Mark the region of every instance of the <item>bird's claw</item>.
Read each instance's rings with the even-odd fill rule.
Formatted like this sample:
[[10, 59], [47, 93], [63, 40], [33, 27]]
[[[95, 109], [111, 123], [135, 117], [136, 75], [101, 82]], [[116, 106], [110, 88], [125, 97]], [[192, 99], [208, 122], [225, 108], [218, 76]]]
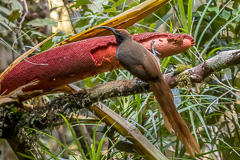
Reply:
[[155, 50], [154, 45], [154, 40], [152, 40], [151, 43], [151, 48], [152, 52], [156, 57], [157, 55], [160, 56], [162, 54], [160, 53], [159, 52]]

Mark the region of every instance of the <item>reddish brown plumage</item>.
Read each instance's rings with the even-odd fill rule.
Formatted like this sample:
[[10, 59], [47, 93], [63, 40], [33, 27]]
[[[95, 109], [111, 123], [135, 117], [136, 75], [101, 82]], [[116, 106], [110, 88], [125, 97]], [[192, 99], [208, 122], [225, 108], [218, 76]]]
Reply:
[[185, 146], [187, 151], [191, 156], [195, 157], [195, 152], [199, 154], [201, 153], [201, 151], [199, 145], [196, 140], [190, 132], [188, 127], [181, 116], [178, 112], [175, 106], [172, 93], [169, 86], [168, 85], [165, 81], [160, 79], [160, 80], [153, 82], [149, 82], [150, 87], [154, 94], [159, 104], [160, 109], [163, 116], [164, 122], [166, 127], [171, 134], [172, 129], [175, 131], [179, 138]]
[[[121, 67], [115, 55], [116, 49], [117, 48], [115, 38], [112, 36], [105, 36], [103, 37], [99, 37], [88, 39], [65, 45], [44, 52], [27, 59], [28, 61], [39, 64], [47, 64], [45, 65], [40, 65], [32, 64], [26, 61], [20, 63], [11, 71], [8, 74], [1, 83], [1, 87], [0, 94], [6, 94], [23, 85], [35, 79], [40, 81], [38, 85], [26, 88], [28, 90], [42, 89], [44, 91], [48, 91], [75, 81], [89, 77], [104, 72], [113, 70]], [[150, 44], [151, 40], [155, 40], [155, 46], [156, 50], [162, 53], [161, 57], [165, 57], [171, 55], [186, 51], [193, 43], [193, 38], [183, 34], [153, 33], [145, 33], [143, 34], [133, 35], [133, 39], [143, 44], [147, 48], [151, 50]]]
[[[155, 56], [141, 44], [133, 40], [130, 34], [125, 30], [114, 29], [106, 26], [99, 27], [97, 28], [102, 28], [107, 29], [112, 31], [116, 39], [118, 46], [116, 53], [116, 56], [122, 66], [134, 75], [144, 81], [148, 82], [159, 104], [161, 112], [163, 116], [165, 124], [170, 133], [173, 129], [176, 133], [185, 146], [187, 151], [191, 156], [195, 157], [195, 152], [200, 154], [201, 152], [199, 145], [196, 140], [192, 135], [186, 124], [181, 116], [178, 112], [176, 108], [171, 90], [164, 78], [161, 72], [159, 64]], [[179, 37], [175, 37], [170, 41], [180, 44]]]

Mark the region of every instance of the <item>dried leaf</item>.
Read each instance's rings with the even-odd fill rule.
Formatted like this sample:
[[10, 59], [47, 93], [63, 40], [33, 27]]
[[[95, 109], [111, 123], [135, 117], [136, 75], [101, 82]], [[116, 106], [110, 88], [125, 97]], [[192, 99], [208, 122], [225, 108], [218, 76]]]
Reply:
[[0, 76], [0, 91], [1, 89], [1, 83], [5, 76], [19, 63], [26, 57], [31, 54], [31, 53], [35, 51], [36, 47], [37, 48], [46, 42], [54, 37], [57, 33], [54, 34], [43, 41], [35, 46], [33, 46], [35, 47], [31, 49], [26, 52], [19, 57], [4, 70], [5, 71], [1, 73]]
[[[142, 3], [128, 10], [109, 20], [105, 22], [98, 25], [99, 26], [104, 26], [102, 25], [109, 26], [115, 28], [126, 28], [132, 25], [145, 17], [150, 14], [159, 9], [167, 3], [170, 1], [168, 0], [147, 0]], [[89, 29], [76, 35], [75, 35], [64, 41], [54, 47], [69, 43], [73, 42], [92, 37], [94, 37], [106, 35], [110, 35], [111, 33], [110, 31], [98, 29], [99, 30], [94, 30], [95, 27]]]
[[58, 23], [54, 20], [49, 18], [41, 19], [37, 18], [37, 19], [32, 20], [27, 23], [27, 25], [30, 25], [34, 27], [40, 27], [48, 25], [51, 26], [57, 26]]
[[94, 113], [97, 117], [110, 126], [113, 126], [114, 129], [133, 143], [135, 148], [137, 148], [138, 153], [146, 157], [146, 159], [157, 160], [167, 160], [167, 158], [150, 142], [135, 126], [127, 121], [119, 115], [103, 104], [99, 103], [101, 105], [94, 105], [86, 108], [89, 110]]
[[19, 18], [19, 17], [21, 14], [19, 9], [17, 10], [13, 10], [10, 15], [9, 14], [8, 20], [12, 22], [18, 18]]

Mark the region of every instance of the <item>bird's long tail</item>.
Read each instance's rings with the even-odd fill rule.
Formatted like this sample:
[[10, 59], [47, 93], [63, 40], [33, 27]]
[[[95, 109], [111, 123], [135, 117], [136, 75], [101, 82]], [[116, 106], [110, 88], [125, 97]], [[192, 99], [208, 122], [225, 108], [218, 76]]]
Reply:
[[191, 156], [195, 157], [195, 152], [199, 154], [201, 153], [201, 151], [199, 145], [196, 140], [191, 133], [188, 127], [181, 116], [178, 112], [174, 103], [173, 96], [171, 91], [170, 88], [165, 80], [161, 79], [153, 82], [149, 82], [150, 87], [152, 90], [159, 104], [160, 108], [164, 121], [166, 127], [169, 131], [171, 134], [172, 129], [175, 131], [179, 138], [185, 146], [187, 151]]

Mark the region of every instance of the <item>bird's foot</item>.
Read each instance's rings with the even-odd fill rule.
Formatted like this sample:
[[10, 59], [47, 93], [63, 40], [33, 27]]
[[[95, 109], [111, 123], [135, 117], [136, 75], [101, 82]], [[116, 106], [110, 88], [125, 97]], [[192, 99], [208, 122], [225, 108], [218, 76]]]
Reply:
[[155, 50], [154, 45], [154, 40], [152, 40], [151, 43], [151, 48], [152, 52], [156, 57], [157, 55], [160, 56], [162, 54], [160, 53], [159, 52]]

